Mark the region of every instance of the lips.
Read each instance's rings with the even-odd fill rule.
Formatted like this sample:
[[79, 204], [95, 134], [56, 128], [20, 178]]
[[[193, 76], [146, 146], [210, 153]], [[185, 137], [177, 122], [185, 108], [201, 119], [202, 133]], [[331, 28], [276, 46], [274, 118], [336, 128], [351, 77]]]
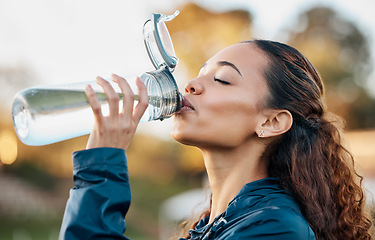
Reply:
[[184, 104], [182, 108], [181, 107], [180, 111], [176, 112], [178, 113], [176, 114], [189, 111], [193, 111], [195, 110], [193, 106], [189, 100], [188, 98], [184, 97]]

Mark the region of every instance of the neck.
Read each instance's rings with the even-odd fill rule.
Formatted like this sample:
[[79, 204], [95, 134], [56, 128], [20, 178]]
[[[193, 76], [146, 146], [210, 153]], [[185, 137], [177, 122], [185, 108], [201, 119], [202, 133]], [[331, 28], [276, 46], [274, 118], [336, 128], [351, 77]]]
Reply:
[[234, 149], [201, 149], [203, 154], [212, 194], [212, 198], [211, 213], [209, 222], [213, 221], [215, 217], [225, 211], [229, 203], [237, 194], [245, 184], [257, 180], [267, 177], [267, 173], [266, 164], [260, 159], [265, 147], [260, 146], [255, 146], [251, 147], [247, 146], [242, 147], [238, 147]]

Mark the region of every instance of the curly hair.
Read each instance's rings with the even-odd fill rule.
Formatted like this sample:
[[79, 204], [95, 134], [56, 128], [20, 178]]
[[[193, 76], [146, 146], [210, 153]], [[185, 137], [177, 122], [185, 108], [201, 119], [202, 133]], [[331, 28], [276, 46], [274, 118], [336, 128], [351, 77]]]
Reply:
[[[267, 163], [269, 177], [279, 177], [282, 187], [288, 191], [299, 205], [303, 215], [313, 230], [317, 239], [333, 240], [350, 239], [372, 239], [369, 230], [372, 224], [370, 219], [365, 210], [365, 197], [361, 186], [363, 178], [355, 171], [353, 155], [343, 146], [341, 132], [343, 124], [340, 118], [326, 111], [326, 107], [323, 98], [324, 89], [322, 81], [318, 73], [309, 61], [298, 50], [285, 44], [266, 40], [243, 41], [244, 44], [253, 44], [268, 58], [268, 63], [263, 73], [269, 91], [263, 107], [274, 109], [286, 109], [292, 114], [293, 122], [291, 129], [271, 142], [267, 147], [262, 157]], [[210, 208], [199, 217], [202, 218], [210, 215]], [[191, 227], [196, 227], [197, 221]]]
[[297, 50], [287, 45], [277, 42], [262, 40], [249, 41], [255, 44], [266, 56], [269, 60], [264, 75], [269, 91], [269, 95], [264, 107], [268, 108], [289, 110], [293, 117], [293, 123], [291, 129], [268, 146], [263, 156], [268, 163], [268, 176], [280, 178], [282, 187], [288, 190], [299, 205], [304, 216], [319, 239], [371, 239], [369, 232], [371, 221], [364, 211], [365, 201], [363, 190], [361, 186], [363, 178], [355, 171], [353, 155], [343, 146], [341, 134], [342, 122], [340, 118], [327, 112], [323, 99], [324, 88], [323, 83], [318, 73], [310, 62]]

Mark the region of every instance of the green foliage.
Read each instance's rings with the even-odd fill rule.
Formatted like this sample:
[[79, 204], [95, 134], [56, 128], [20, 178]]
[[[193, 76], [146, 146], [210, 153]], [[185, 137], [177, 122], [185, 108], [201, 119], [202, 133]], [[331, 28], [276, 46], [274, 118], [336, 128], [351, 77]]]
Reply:
[[57, 179], [53, 176], [44, 170], [34, 164], [32, 164], [32, 161], [17, 161], [16, 163], [10, 166], [4, 165], [3, 168], [4, 171], [13, 175], [16, 176], [24, 181], [41, 189], [46, 190], [55, 190], [55, 188], [57, 184]]
[[23, 239], [34, 240], [43, 240], [58, 239], [59, 230], [60, 228], [61, 220], [47, 220], [25, 219], [27, 220], [19, 219], [8, 219], [0, 218], [0, 240], [19, 240]]

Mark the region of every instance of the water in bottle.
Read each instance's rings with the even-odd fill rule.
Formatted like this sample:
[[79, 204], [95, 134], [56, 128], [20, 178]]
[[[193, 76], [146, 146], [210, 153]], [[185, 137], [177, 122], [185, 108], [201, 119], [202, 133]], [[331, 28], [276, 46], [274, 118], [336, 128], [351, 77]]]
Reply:
[[[109, 113], [108, 101], [102, 88], [94, 82], [82, 82], [70, 84], [45, 86], [26, 89], [20, 92], [16, 95], [13, 103], [12, 112], [14, 127], [19, 138], [24, 144], [35, 146], [49, 144], [87, 134], [91, 132], [94, 122], [94, 117], [84, 91], [88, 83], [92, 86], [101, 104], [103, 116]], [[145, 83], [147, 89], [149, 105], [141, 119], [141, 122], [167, 118], [180, 109], [183, 104], [182, 96], [178, 91], [173, 79], [166, 78], [168, 71], [154, 71], [156, 72], [143, 74], [140, 79]], [[119, 105], [122, 110], [123, 96], [120, 89], [116, 83], [112, 82], [111, 84], [120, 97]], [[128, 77], [129, 82], [135, 95], [135, 106], [138, 100], [137, 89], [135, 86], [135, 76], [132, 80]]]

